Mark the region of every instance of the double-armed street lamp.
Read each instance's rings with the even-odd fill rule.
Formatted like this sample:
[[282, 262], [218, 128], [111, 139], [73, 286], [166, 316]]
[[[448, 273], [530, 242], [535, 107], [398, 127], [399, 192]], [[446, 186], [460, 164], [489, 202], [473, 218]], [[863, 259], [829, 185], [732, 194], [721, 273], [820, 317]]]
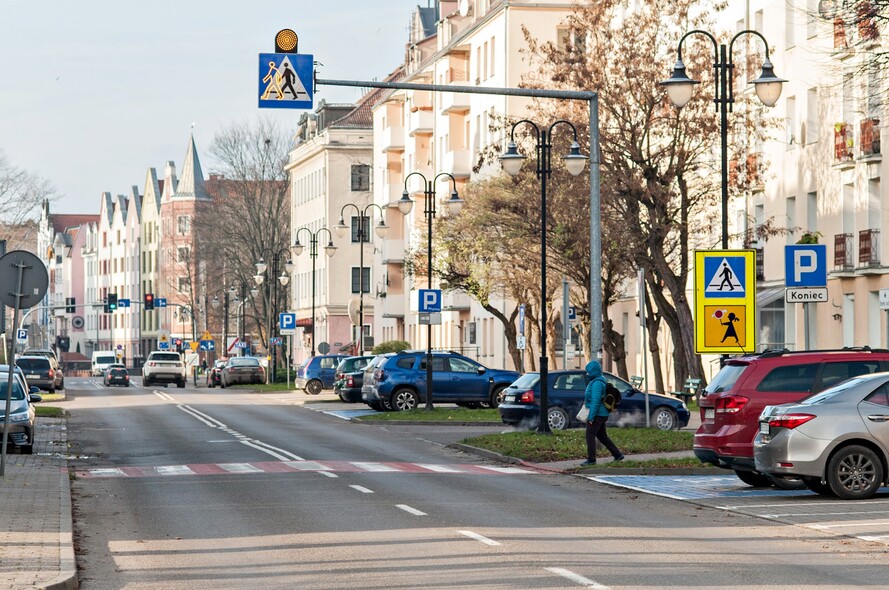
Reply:
[[253, 285], [249, 291], [246, 290], [246, 283], [241, 285], [241, 291], [240, 295], [235, 295], [233, 301], [237, 303], [236, 317], [238, 324], [238, 340], [241, 346], [241, 352], [238, 356], [247, 356], [246, 339], [246, 313], [244, 309], [248, 299], [248, 292], [251, 299], [255, 299], [260, 291], [257, 286]]
[[[448, 213], [456, 216], [460, 211], [464, 202], [459, 196], [456, 187], [456, 181], [452, 174], [441, 172], [429, 181], [421, 172], [412, 172], [405, 177], [403, 194], [398, 203], [399, 211], [406, 216], [412, 210], [413, 202], [408, 191], [408, 180], [415, 175], [422, 179], [425, 199], [424, 212], [427, 222], [427, 289], [432, 289], [432, 275], [433, 269], [432, 256], [432, 244], [433, 222], [436, 212], [436, 201], [435, 184], [441, 176], [450, 179], [452, 187], [452, 192], [446, 202]], [[427, 326], [426, 384], [425, 409], [429, 411], [433, 410], [433, 382], [432, 377], [433, 369], [432, 346], [432, 324], [431, 319]]]
[[[227, 344], [229, 320], [229, 314], [230, 298], [237, 300], [237, 294], [234, 284], [227, 289], [223, 289], [215, 293], [211, 302], [212, 308], [218, 310], [221, 303], [223, 307], [223, 322], [222, 345], [224, 356], [227, 355], [228, 344]], [[223, 296], [222, 302], [220, 302], [219, 293], [222, 292]]]
[[678, 108], [682, 108], [691, 100], [694, 85], [701, 83], [688, 77], [682, 57], [682, 46], [685, 39], [694, 34], [703, 35], [711, 41], [714, 49], [714, 102], [720, 113], [722, 185], [721, 203], [722, 249], [728, 249], [728, 112], [732, 110], [734, 99], [732, 72], [734, 68], [732, 49], [735, 42], [740, 36], [753, 35], [761, 39], [764, 45], [765, 56], [760, 76], [751, 82], [760, 101], [767, 107], [773, 107], [780, 97], [784, 80], [776, 76], [769, 55], [768, 43], [762, 34], [754, 30], [743, 30], [734, 35], [728, 45], [718, 43], [712, 34], [702, 30], [691, 30], [680, 39], [677, 50], [677, 60], [670, 78], [660, 83], [665, 87], [670, 101]]
[[[277, 251], [269, 250], [263, 250], [263, 256], [255, 265], [257, 273], [253, 278], [257, 285], [262, 285], [265, 279], [265, 273], [268, 267], [264, 257], [269, 254], [272, 261], [272, 275], [276, 277], [281, 286], [288, 286], [290, 279], [290, 274], [293, 269], [293, 264], [290, 259], [290, 248], [283, 248]], [[273, 354], [272, 339], [274, 330], [272, 322], [272, 318], [278, 308], [278, 289], [271, 279], [266, 285], [267, 346], [267, 350], [271, 365], [267, 374], [267, 382], [274, 382], [274, 374], [276, 367], [276, 362], [277, 353]], [[280, 260], [286, 260], [284, 267], [278, 277]]]
[[293, 248], [295, 255], [298, 256], [302, 253], [304, 246], [299, 240], [299, 235], [304, 231], [309, 233], [309, 255], [312, 260], [312, 277], [311, 298], [312, 304], [311, 327], [312, 332], [311, 343], [311, 356], [315, 357], [315, 337], [316, 333], [315, 318], [316, 268], [316, 262], [318, 255], [318, 237], [322, 232], [326, 232], [328, 236], [328, 243], [324, 248], [326, 254], [329, 258], [334, 255], [337, 248], [333, 243], [332, 238], [332, 234], [328, 228], [324, 227], [320, 228], [314, 232], [307, 227], [300, 227], [295, 234], [295, 241]]
[[[358, 353], [364, 355], [364, 311], [363, 298], [365, 291], [364, 244], [369, 241], [369, 218], [368, 211], [375, 208], [379, 211], [380, 219], [374, 228], [378, 237], [384, 239], [387, 235], [390, 228], [385, 224], [383, 208], [373, 202], [361, 209], [356, 204], [348, 203], [342, 207], [339, 222], [334, 228], [339, 237], [343, 237], [348, 227], [345, 222], [344, 215], [347, 208], [352, 207], [358, 215], [355, 230], [360, 250], [358, 287], [359, 291]], [[368, 276], [368, 285], [370, 280]]]
[[[583, 170], [588, 158], [581, 154], [575, 126], [567, 120], [557, 120], [548, 127], [542, 128], [530, 120], [520, 120], [512, 126], [510, 138], [506, 152], [500, 156], [502, 167], [510, 176], [515, 176], [521, 169], [525, 156], [519, 153], [515, 140], [515, 131], [518, 126], [524, 124], [530, 125], [536, 138], [537, 165], [536, 176], [540, 179], [541, 193], [541, 227], [540, 231], [541, 263], [540, 324], [540, 369], [540, 409], [537, 433], [550, 433], [548, 418], [548, 367], [547, 344], [547, 205], [547, 180], [552, 174], [551, 156], [552, 146], [551, 140], [554, 127], [561, 125], [567, 125], [573, 132], [573, 140], [568, 154], [562, 157], [566, 168], [571, 175], [578, 176]], [[598, 272], [597, 268], [591, 271]]]

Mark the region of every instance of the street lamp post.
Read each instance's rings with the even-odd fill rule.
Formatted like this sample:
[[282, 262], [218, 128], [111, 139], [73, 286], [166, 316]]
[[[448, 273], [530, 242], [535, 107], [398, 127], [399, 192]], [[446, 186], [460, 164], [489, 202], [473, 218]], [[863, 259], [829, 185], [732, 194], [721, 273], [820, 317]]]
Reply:
[[[236, 312], [236, 316], [238, 321], [238, 340], [241, 345], [241, 353], [237, 356], [247, 356], [246, 339], [246, 312], [244, 308], [247, 302], [247, 295], [246, 284], [242, 284], [240, 298], [237, 294], [233, 300], [238, 303], [238, 308]], [[258, 288], [254, 284], [249, 291], [250, 298], [255, 299], [259, 292]]]
[[[512, 176], [516, 175], [520, 170], [525, 157], [519, 153], [515, 141], [515, 129], [523, 123], [530, 125], [534, 132], [536, 139], [537, 164], [536, 175], [540, 180], [541, 192], [541, 228], [540, 232], [541, 262], [540, 325], [540, 403], [539, 420], [537, 433], [549, 433], [548, 414], [548, 372], [547, 339], [547, 241], [546, 237], [547, 227], [547, 179], [552, 174], [551, 159], [552, 145], [551, 141], [553, 129], [559, 125], [567, 125], [572, 130], [574, 138], [568, 154], [562, 157], [569, 174], [576, 176], [582, 172], [588, 158], [580, 153], [580, 147], [577, 141], [577, 130], [573, 124], [565, 120], [557, 120], [547, 128], [541, 128], [531, 120], [520, 120], [512, 126], [510, 140], [506, 151], [500, 158], [503, 169]], [[591, 271], [598, 272], [597, 268]]]
[[[265, 279], [265, 272], [268, 268], [264, 256], [269, 254], [272, 261], [272, 274], [282, 286], [286, 286], [289, 282], [293, 266], [290, 256], [289, 248], [283, 248], [277, 251], [263, 249], [263, 256], [255, 265], [258, 273], [253, 277], [257, 285], [262, 285]], [[269, 371], [267, 371], [267, 383], [275, 382], [274, 373], [276, 368], [277, 348], [274, 355], [271, 343], [273, 335], [276, 331], [273, 327], [272, 318], [278, 307], [278, 288], [274, 284], [272, 279], [267, 284], [266, 295], [267, 339], [267, 351], [270, 363]], [[286, 255], [285, 268], [278, 277], [278, 266], [281, 259]]]
[[[407, 189], [409, 179], [413, 176], [418, 176], [422, 179], [424, 187], [424, 212], [427, 222], [427, 288], [432, 290], [432, 244], [433, 222], [436, 213], [435, 182], [442, 177], [450, 178], [452, 189], [450, 197], [446, 202], [449, 213], [455, 215], [459, 213], [464, 202], [459, 197], [456, 187], [456, 181], [452, 174], [442, 172], [436, 175], [433, 179], [429, 180], [420, 172], [412, 172], [405, 177], [403, 194], [398, 203], [399, 209], [403, 215], [409, 214], [413, 206], [413, 202]], [[433, 382], [432, 377], [433, 369], [432, 346], [432, 325], [431, 320], [427, 325], [426, 385], [425, 408], [428, 412], [433, 409]]]
[[[229, 321], [229, 316], [230, 296], [237, 297], [234, 284], [227, 289], [222, 289], [223, 299], [222, 303], [223, 307], [223, 323], [222, 344], [224, 357], [227, 353], [228, 346], [227, 342]], [[219, 292], [217, 292], [211, 302], [213, 308], [218, 310], [220, 305]]]
[[312, 305], [311, 326], [312, 330], [311, 345], [311, 356], [315, 357], [315, 337], [316, 333], [315, 316], [316, 269], [316, 261], [318, 254], [318, 237], [322, 232], [326, 232], [328, 236], [328, 245], [324, 247], [326, 255], [330, 257], [334, 255], [337, 248], [332, 241], [332, 234], [328, 228], [324, 227], [320, 228], [314, 232], [307, 227], [300, 227], [295, 234], [295, 242], [293, 246], [294, 252], [298, 256], [302, 253], [304, 246], [300, 243], [299, 238], [300, 233], [304, 231], [309, 233], [309, 255], [312, 261], [312, 278], [311, 297]]
[[344, 217], [345, 210], [350, 207], [354, 209], [358, 216], [356, 232], [360, 250], [359, 265], [359, 304], [358, 341], [358, 354], [364, 355], [364, 307], [363, 303], [364, 287], [364, 243], [369, 240], [369, 228], [365, 223], [366, 219], [369, 226], [369, 218], [368, 211], [375, 208], [380, 212], [380, 219], [374, 229], [378, 237], [383, 239], [387, 236], [389, 228], [385, 223], [383, 208], [374, 203], [368, 204], [363, 210], [353, 203], [347, 203], [342, 207], [339, 222], [334, 228], [339, 238], [343, 237], [348, 227], [345, 222]]
[[732, 48], [735, 41], [743, 35], [753, 35], [759, 37], [764, 45], [765, 57], [759, 78], [751, 81], [759, 99], [764, 105], [770, 107], [775, 105], [780, 96], [784, 80], [777, 77], [769, 57], [768, 43], [762, 34], [754, 30], [743, 30], [734, 35], [728, 45], [718, 43], [712, 34], [702, 30], [693, 30], [686, 33], [680, 40], [677, 50], [677, 60], [670, 78], [660, 83], [666, 88], [670, 101], [678, 108], [685, 106], [691, 99], [694, 85], [700, 82], [687, 77], [685, 64], [682, 60], [682, 45], [686, 38], [694, 34], [699, 34], [706, 37], [712, 42], [714, 50], [714, 101], [720, 113], [722, 185], [721, 203], [722, 249], [728, 249], [728, 114], [734, 102], [732, 73], [734, 66], [732, 55]]

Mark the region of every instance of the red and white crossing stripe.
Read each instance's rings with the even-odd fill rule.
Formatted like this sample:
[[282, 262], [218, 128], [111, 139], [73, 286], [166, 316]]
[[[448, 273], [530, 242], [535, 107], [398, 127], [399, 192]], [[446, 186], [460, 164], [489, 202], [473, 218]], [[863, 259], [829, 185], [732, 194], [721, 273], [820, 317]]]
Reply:
[[221, 475], [267, 473], [324, 472], [367, 473], [411, 473], [444, 474], [501, 475], [517, 475], [538, 473], [532, 469], [506, 466], [491, 466], [467, 464], [439, 464], [388, 462], [309, 461], [268, 461], [270, 462], [190, 464], [181, 465], [99, 468], [75, 471], [78, 478], [113, 478], [162, 477], [192, 475]]

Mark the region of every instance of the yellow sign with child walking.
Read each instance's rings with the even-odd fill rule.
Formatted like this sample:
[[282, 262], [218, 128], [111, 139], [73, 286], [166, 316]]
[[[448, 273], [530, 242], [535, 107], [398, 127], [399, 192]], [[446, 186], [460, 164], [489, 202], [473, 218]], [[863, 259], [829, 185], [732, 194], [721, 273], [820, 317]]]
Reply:
[[755, 274], [756, 254], [754, 250], [710, 250], [695, 252], [695, 345], [697, 354], [741, 354], [755, 351], [755, 309], [756, 295]]

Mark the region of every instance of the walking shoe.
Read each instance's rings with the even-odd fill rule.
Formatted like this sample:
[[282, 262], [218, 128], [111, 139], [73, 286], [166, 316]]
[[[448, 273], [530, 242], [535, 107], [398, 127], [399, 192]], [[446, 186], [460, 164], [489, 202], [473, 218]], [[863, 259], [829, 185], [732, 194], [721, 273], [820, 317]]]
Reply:
[[622, 454], [621, 454], [618, 456], [614, 457], [613, 462], [619, 462], [624, 460], [625, 458], [626, 457]]
[[586, 460], [579, 465], [582, 466], [593, 466], [597, 464], [596, 460], [589, 461], [591, 460]]

